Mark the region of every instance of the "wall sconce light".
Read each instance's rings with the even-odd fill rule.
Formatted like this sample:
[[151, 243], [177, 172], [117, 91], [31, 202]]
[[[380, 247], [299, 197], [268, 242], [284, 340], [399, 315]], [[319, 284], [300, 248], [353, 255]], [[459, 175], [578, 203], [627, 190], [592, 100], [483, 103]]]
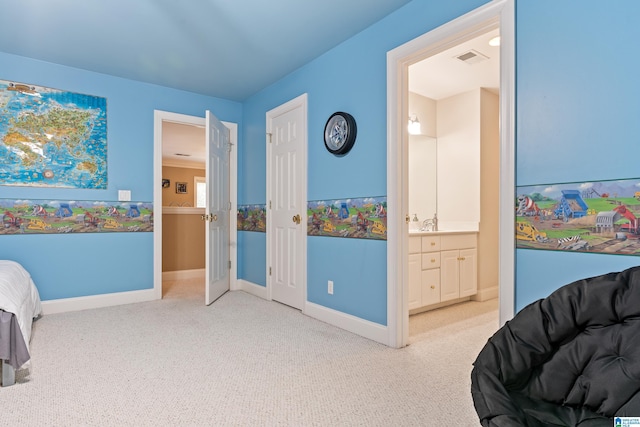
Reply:
[[416, 115], [414, 114], [409, 117], [408, 126], [408, 131], [410, 135], [419, 135], [421, 132], [421, 126], [419, 121]]

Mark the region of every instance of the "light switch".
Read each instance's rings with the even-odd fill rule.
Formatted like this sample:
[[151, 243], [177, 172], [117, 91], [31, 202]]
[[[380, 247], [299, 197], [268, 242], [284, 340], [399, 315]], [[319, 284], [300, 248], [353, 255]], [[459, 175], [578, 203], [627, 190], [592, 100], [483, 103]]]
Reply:
[[118, 201], [122, 201], [120, 202], [127, 201], [131, 201], [131, 191], [129, 190], [118, 190]]

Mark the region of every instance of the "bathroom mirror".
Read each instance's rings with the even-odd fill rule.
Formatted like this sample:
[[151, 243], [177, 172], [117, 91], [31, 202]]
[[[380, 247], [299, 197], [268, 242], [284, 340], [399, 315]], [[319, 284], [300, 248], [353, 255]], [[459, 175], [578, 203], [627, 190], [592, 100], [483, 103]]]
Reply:
[[437, 139], [426, 135], [409, 135], [408, 146], [408, 195], [409, 197], [408, 204], [410, 219], [414, 219], [414, 214], [416, 214], [421, 225], [424, 220], [432, 218], [437, 211]]

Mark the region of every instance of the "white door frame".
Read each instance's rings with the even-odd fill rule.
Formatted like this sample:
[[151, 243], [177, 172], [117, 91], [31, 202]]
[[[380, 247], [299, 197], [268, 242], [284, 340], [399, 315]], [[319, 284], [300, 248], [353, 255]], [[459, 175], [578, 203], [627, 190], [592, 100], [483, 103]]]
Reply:
[[433, 30], [387, 53], [387, 155], [388, 233], [387, 237], [388, 345], [397, 348], [407, 345], [409, 324], [407, 290], [408, 260], [407, 248], [408, 227], [405, 222], [408, 206], [407, 184], [401, 171], [407, 169], [407, 139], [406, 124], [408, 115], [408, 69], [410, 65], [498, 26], [501, 33], [500, 96], [500, 162], [499, 229], [499, 308], [500, 326], [513, 317], [515, 306], [515, 249], [513, 225], [515, 221], [513, 203], [515, 191], [515, 13], [514, 0], [495, 0]]
[[308, 109], [308, 98], [306, 93], [297, 97], [271, 110], [266, 113], [266, 172], [267, 180], [266, 184], [267, 208], [266, 231], [266, 267], [267, 299], [272, 301], [272, 277], [269, 272], [272, 261], [272, 252], [269, 250], [273, 236], [272, 227], [273, 227], [269, 202], [272, 198], [272, 189], [273, 183], [271, 179], [271, 154], [270, 135], [272, 134], [271, 123], [273, 118], [299, 107], [303, 108], [303, 129], [301, 139], [302, 140], [299, 155], [300, 161], [300, 165], [298, 177], [300, 185], [303, 212], [300, 212], [302, 220], [301, 226], [304, 231], [304, 238], [301, 239], [300, 246], [300, 250], [302, 254], [299, 266], [302, 277], [302, 292], [303, 296], [302, 307], [302, 312], [306, 314], [307, 290], [307, 237], [306, 233], [307, 223], [307, 194], [308, 172], [308, 131], [308, 117], [307, 113]]
[[[205, 117], [192, 116], [158, 110], [154, 110], [154, 166], [153, 171], [154, 205], [154, 230], [153, 234], [154, 254], [153, 262], [154, 280], [154, 291], [155, 299], [162, 299], [162, 167], [162, 145], [163, 141], [162, 130], [163, 121], [202, 127], [206, 125]], [[230, 161], [230, 194], [231, 204], [230, 227], [230, 258], [231, 262], [230, 279], [230, 290], [237, 290], [237, 215], [234, 214], [237, 210], [237, 139], [238, 128], [237, 123], [222, 122], [230, 131], [230, 139], [232, 146]]]

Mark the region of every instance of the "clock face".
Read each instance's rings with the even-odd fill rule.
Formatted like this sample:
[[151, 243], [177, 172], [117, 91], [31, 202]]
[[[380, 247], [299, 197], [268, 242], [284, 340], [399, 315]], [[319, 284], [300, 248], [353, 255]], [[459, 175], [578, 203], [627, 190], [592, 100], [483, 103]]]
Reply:
[[328, 120], [325, 126], [324, 135], [324, 139], [325, 145], [328, 151], [335, 155], [344, 155], [352, 148], [355, 141], [357, 131], [355, 119], [350, 114], [342, 112], [335, 112]]

